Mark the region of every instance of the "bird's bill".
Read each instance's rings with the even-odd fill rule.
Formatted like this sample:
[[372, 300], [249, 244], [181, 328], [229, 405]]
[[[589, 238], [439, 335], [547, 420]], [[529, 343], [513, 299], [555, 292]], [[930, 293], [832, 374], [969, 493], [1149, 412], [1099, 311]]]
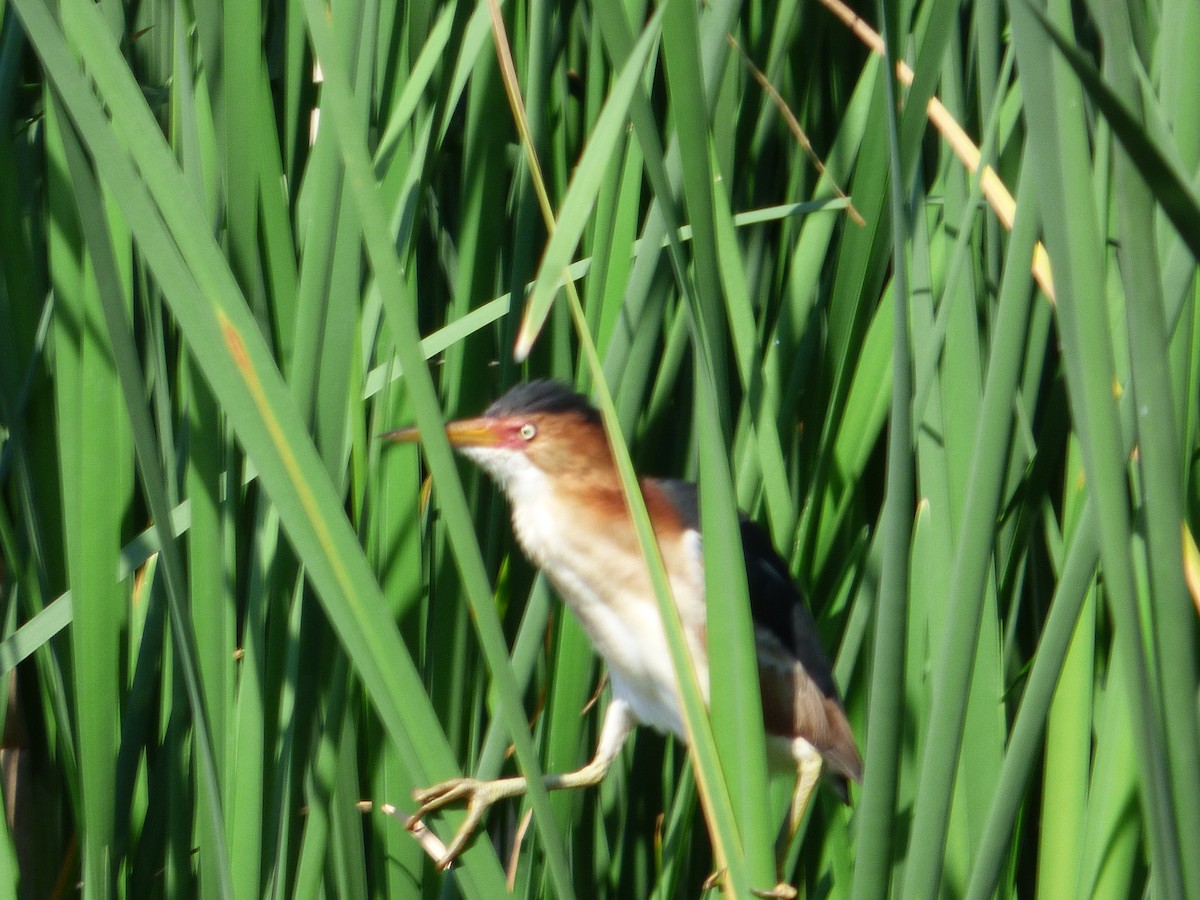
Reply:
[[[481, 447], [496, 446], [502, 442], [502, 436], [497, 427], [497, 420], [480, 417], [447, 423], [445, 430], [450, 443], [454, 447]], [[398, 443], [417, 443], [420, 439], [419, 430], [413, 426], [385, 433], [379, 436], [383, 439]]]

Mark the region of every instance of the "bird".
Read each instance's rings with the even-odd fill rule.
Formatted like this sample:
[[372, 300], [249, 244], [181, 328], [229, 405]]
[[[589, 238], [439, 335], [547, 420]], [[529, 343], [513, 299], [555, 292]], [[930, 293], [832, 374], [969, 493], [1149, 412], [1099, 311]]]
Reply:
[[[657, 603], [600, 414], [584, 396], [553, 380], [535, 380], [515, 385], [476, 417], [449, 422], [444, 429], [452, 447], [484, 470], [507, 496], [516, 540], [530, 561], [541, 570], [578, 621], [606, 666], [611, 693], [592, 760], [576, 771], [544, 776], [547, 791], [598, 785], [638, 723], [687, 741], [679, 692]], [[794, 767], [797, 779], [788, 816], [786, 841], [793, 837], [824, 767], [844, 800], [848, 800], [847, 781], [861, 782], [863, 763], [815, 623], [785, 563], [762, 528], [742, 513], [740, 526], [756, 652], [769, 765], [775, 770]], [[705, 590], [697, 485], [677, 479], [641, 477], [639, 483], [664, 563], [704, 702], [709, 696]], [[519, 776], [486, 781], [460, 777], [413, 793], [418, 809], [408, 820], [410, 829], [422, 828], [423, 817], [452, 804], [467, 803], [466, 817], [437, 864], [445, 869], [461, 854], [491, 804], [525, 793], [527, 780]], [[411, 426], [381, 435], [390, 442], [414, 443], [421, 437]]]

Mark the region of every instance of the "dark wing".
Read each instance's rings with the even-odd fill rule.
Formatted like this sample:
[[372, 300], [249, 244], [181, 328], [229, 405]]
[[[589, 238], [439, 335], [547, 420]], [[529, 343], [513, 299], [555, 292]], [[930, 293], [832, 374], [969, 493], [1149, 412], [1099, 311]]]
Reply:
[[[776, 551], [766, 531], [743, 514], [739, 513], [743, 552], [747, 569], [747, 580], [752, 616], [756, 626], [771, 633], [785, 650], [801, 662], [824, 693], [836, 697], [837, 689], [832, 678], [830, 663], [818, 639], [815, 625], [791, 576], [786, 564]], [[665, 493], [678, 513], [684, 527], [700, 531], [700, 522], [697, 485], [676, 479], [653, 479], [654, 484]]]
[[[752, 619], [755, 625], [765, 729], [770, 734], [783, 737], [802, 737], [815, 747], [838, 774], [857, 781], [861, 780], [862, 762], [832, 675], [832, 666], [821, 643], [816, 625], [785, 563], [762, 528], [742, 514], [740, 525]], [[698, 491], [695, 484], [672, 479], [654, 480], [671, 501], [686, 528], [699, 529]]]
[[764, 529], [744, 516], [741, 520], [741, 532], [752, 615], [757, 626], [763, 627], [778, 639], [784, 648], [806, 668], [823, 693], [837, 697], [837, 689], [832, 677], [830, 663], [818, 638], [815, 624], [784, 561], [777, 552]]
[[862, 762], [816, 624], [786, 566], [763, 529], [743, 517], [741, 528], [752, 614], [758, 632], [760, 685], [762, 696], [766, 732], [785, 737], [802, 737], [814, 746], [837, 774], [861, 782]]

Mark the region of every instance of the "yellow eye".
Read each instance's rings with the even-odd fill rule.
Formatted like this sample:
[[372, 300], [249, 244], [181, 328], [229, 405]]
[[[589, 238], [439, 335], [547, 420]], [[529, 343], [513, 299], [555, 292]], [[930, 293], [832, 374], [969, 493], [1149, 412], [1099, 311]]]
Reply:
[[531, 423], [524, 423], [519, 429], [518, 433], [521, 438], [527, 441], [533, 440], [537, 433], [537, 429], [535, 425]]

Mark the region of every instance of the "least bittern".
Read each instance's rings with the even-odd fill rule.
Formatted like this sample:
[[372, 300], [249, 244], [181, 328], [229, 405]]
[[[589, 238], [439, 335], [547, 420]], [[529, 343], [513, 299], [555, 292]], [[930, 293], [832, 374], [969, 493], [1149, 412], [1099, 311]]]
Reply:
[[[593, 760], [577, 771], [545, 777], [547, 790], [592, 786], [601, 781], [635, 724], [643, 723], [686, 740], [678, 689], [657, 604], [599, 414], [583, 397], [554, 382], [538, 381], [516, 386], [477, 417], [447, 424], [449, 442], [497, 481], [509, 500], [516, 537], [530, 561], [544, 571], [607, 665], [612, 692]], [[846, 779], [861, 781], [862, 762], [814, 622], [783, 561], [760, 526], [742, 516], [741, 533], [757, 652], [764, 725], [770, 765], [798, 771], [789, 817], [789, 839], [799, 824], [823, 765], [828, 765], [845, 799]], [[640, 483], [701, 688], [707, 702], [709, 680], [704, 573], [696, 485], [678, 480], [642, 478]], [[419, 808], [409, 821], [413, 827], [427, 814], [452, 803], [467, 802], [468, 814], [438, 864], [447, 867], [460, 853], [490, 804], [525, 793], [524, 776], [488, 781], [459, 778], [414, 793]], [[411, 427], [383, 435], [390, 441], [415, 442], [419, 434]]]

